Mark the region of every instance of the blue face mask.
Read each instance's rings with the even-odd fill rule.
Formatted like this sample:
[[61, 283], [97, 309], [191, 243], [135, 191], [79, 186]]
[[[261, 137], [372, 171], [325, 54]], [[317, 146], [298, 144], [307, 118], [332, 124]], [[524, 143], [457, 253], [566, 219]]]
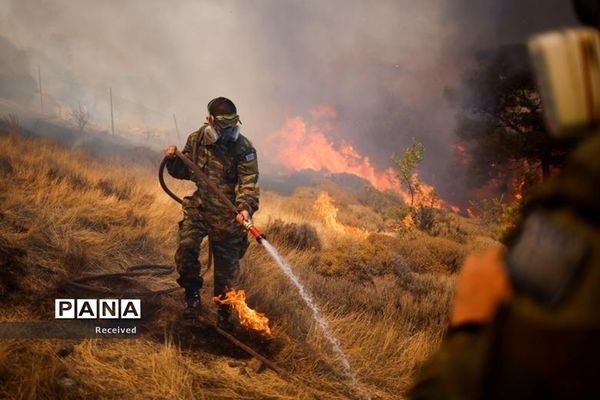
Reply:
[[239, 126], [236, 126], [232, 127], [224, 128], [219, 131], [220, 139], [225, 142], [233, 142], [237, 140], [239, 136], [240, 131]]

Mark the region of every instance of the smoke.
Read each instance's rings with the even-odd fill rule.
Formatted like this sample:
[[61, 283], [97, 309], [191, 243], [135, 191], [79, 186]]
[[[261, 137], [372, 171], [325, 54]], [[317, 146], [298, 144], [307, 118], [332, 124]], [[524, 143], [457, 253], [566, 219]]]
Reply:
[[108, 129], [110, 118], [108, 87], [113, 89], [117, 129], [125, 124], [161, 127], [175, 140], [172, 114], [176, 112], [181, 131], [190, 132], [204, 120], [206, 103], [213, 97], [224, 95], [235, 100], [243, 122], [243, 131], [254, 141], [263, 158], [272, 159], [267, 145], [269, 135], [282, 129], [287, 118], [310, 116], [310, 111], [326, 103], [337, 112], [337, 122], [329, 140], [349, 143], [381, 170], [389, 166], [392, 152], [400, 153], [413, 136], [428, 147], [421, 178], [431, 181], [433, 175], [443, 178], [452, 157], [455, 111], [443, 93], [449, 88], [459, 87], [460, 79], [477, 50], [525, 40], [532, 33], [575, 23], [569, 3], [561, 0], [538, 1], [532, 0], [375, 1], [317, 0], [293, 1], [264, 0], [234, 1], [99, 1], [43, 1], [15, 0], [0, 3], [0, 34], [27, 55], [30, 75], [36, 77], [39, 64], [48, 103], [85, 104], [96, 123]]
[[26, 54], [14, 47], [14, 45], [4, 38], [0, 36], [0, 98], [11, 98], [26, 102], [31, 100], [34, 96], [36, 92], [36, 83], [28, 72], [28, 63]]

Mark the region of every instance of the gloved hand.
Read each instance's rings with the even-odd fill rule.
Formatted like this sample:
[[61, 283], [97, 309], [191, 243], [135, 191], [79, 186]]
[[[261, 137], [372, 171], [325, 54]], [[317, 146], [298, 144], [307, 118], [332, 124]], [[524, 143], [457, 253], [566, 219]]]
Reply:
[[171, 158], [175, 157], [175, 153], [177, 149], [178, 148], [174, 145], [169, 145], [164, 151], [164, 153], [167, 158]]
[[249, 211], [243, 210], [236, 215], [236, 221], [242, 224], [246, 221], [250, 219]]

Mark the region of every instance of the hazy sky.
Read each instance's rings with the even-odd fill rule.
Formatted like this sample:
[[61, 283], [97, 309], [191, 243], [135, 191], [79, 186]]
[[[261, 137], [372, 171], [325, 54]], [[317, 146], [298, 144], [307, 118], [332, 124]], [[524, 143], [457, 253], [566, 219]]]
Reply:
[[532, 33], [575, 24], [569, 2], [560, 0], [457, 0], [395, 1], [311, 0], [167, 1], [51, 0], [47, 1], [1, 0], [0, 5], [0, 34], [28, 55], [30, 72], [34, 77], [40, 64], [47, 95], [72, 103], [84, 102], [98, 123], [106, 123], [108, 87], [113, 87], [119, 122], [139, 116], [148, 124], [172, 128], [172, 113], [177, 113], [182, 131], [188, 132], [202, 124], [208, 99], [221, 95], [232, 98], [238, 106], [245, 132], [266, 155], [269, 149], [260, 147], [267, 136], [284, 125], [286, 118], [297, 116], [309, 118], [311, 111], [325, 103], [338, 112], [331, 140], [344, 140], [369, 157], [379, 169], [388, 166], [391, 152], [399, 152], [413, 136], [427, 144], [428, 154], [424, 167], [424, 176], [437, 173], [450, 157], [454, 126], [454, 111], [443, 96], [445, 88], [456, 87], [464, 68], [470, 65], [475, 51], [507, 43], [522, 42]]

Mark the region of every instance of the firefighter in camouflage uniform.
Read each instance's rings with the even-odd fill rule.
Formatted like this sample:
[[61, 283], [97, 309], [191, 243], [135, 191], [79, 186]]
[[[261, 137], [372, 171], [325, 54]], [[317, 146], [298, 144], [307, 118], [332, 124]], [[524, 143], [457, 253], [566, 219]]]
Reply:
[[[199, 255], [201, 242], [207, 235], [214, 257], [214, 296], [221, 296], [229, 289], [234, 288], [239, 271], [239, 261], [243, 256], [249, 244], [247, 233], [239, 223], [246, 219], [250, 219], [259, 206], [258, 169], [256, 151], [252, 144], [240, 131], [239, 126], [240, 122], [236, 107], [232, 101], [221, 96], [209, 102], [207, 122], [198, 130], [190, 134], [182, 153], [194, 161], [240, 211], [235, 220], [230, 210], [206, 185], [200, 178], [195, 176], [175, 154], [176, 146], [168, 146], [164, 154], [170, 158], [167, 167], [170, 175], [178, 179], [193, 180], [198, 188], [192, 195], [183, 199], [183, 219], [179, 222], [178, 245], [175, 256], [175, 260], [179, 277], [177, 281], [185, 290], [185, 298], [187, 306], [184, 311], [184, 319], [194, 319], [200, 314], [200, 298], [199, 291], [203, 284], [200, 269]], [[217, 322], [222, 327], [231, 328], [230, 311], [228, 305], [219, 305]]]

